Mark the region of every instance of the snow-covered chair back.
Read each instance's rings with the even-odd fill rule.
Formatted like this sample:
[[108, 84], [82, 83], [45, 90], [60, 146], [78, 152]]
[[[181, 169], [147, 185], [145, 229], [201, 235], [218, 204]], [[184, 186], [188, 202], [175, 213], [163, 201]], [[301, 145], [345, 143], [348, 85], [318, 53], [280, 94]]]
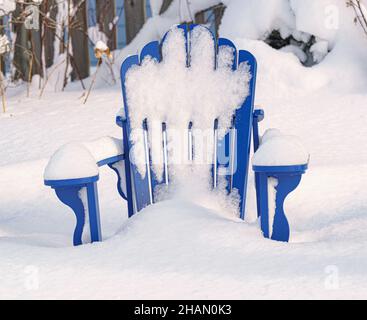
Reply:
[[[181, 164], [172, 151], [173, 147], [177, 147], [177, 141], [173, 137], [180, 129], [184, 134], [180, 144], [184, 144], [186, 152], [184, 156], [191, 167], [206, 168], [210, 167], [211, 183], [213, 188], [217, 188], [221, 181], [225, 181], [227, 192], [238, 192], [240, 201], [239, 206], [240, 216], [244, 218], [249, 161], [251, 134], [254, 118], [254, 103], [256, 72], [256, 60], [252, 54], [243, 50], [238, 51], [230, 40], [223, 38], [216, 39], [208, 29], [199, 25], [181, 25], [173, 28], [166, 34], [161, 43], [157, 41], [148, 43], [141, 51], [140, 55], [134, 55], [127, 58], [121, 66], [121, 75], [124, 109], [117, 118], [117, 122], [123, 129], [129, 217], [155, 201], [156, 193], [160, 185], [168, 185]], [[209, 154], [205, 159], [199, 154], [198, 145], [204, 139]]]

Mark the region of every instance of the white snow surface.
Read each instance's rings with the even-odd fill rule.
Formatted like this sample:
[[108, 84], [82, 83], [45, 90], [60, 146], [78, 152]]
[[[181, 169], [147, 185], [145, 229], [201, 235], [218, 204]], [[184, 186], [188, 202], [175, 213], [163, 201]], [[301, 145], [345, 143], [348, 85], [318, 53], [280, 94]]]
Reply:
[[58, 149], [55, 153], [51, 158], [45, 169], [44, 176], [44, 180], [53, 180], [74, 179], [81, 178], [90, 177], [98, 175], [98, 167], [94, 158], [87, 148], [79, 143], [69, 143]]
[[[122, 131], [114, 124], [115, 112], [123, 104], [119, 86], [98, 86], [92, 92], [87, 104], [82, 105], [79, 83], [72, 84], [62, 93], [56, 93], [51, 86], [40, 100], [36, 87], [32, 87], [30, 98], [26, 97], [24, 85], [7, 89], [8, 113], [0, 116], [0, 298], [56, 298], [101, 298], [124, 299], [144, 298], [259, 299], [331, 298], [342, 299], [367, 298], [367, 192], [365, 185], [367, 174], [367, 109], [367, 51], [365, 34], [353, 22], [353, 15], [342, 1], [331, 1], [339, 10], [339, 27], [328, 31], [323, 28], [324, 1], [307, 1], [302, 19], [298, 20], [299, 31], [310, 32], [312, 27], [320, 38], [331, 44], [331, 51], [316, 67], [306, 68], [291, 54], [274, 50], [261, 41], [247, 36], [248, 27], [247, 19], [265, 14], [255, 10], [257, 1], [244, 1], [226, 0], [228, 6], [219, 33], [232, 39], [238, 47], [251, 51], [258, 60], [258, 69], [256, 104], [265, 110], [265, 120], [259, 124], [262, 133], [269, 127], [276, 127], [287, 134], [299, 136], [312, 156], [309, 169], [302, 179], [300, 186], [286, 199], [285, 208], [291, 228], [291, 243], [280, 243], [263, 239], [256, 218], [253, 175], [250, 171], [246, 222], [242, 222], [228, 211], [208, 207], [180, 199], [164, 201], [147, 208], [128, 221], [126, 205], [117, 194], [115, 174], [107, 167], [100, 168], [99, 194], [104, 242], [75, 248], [71, 246], [75, 219], [70, 209], [57, 200], [53, 190], [43, 185], [43, 171], [50, 156], [62, 145], [71, 141], [86, 141], [106, 135], [120, 137]], [[151, 18], [130, 46], [119, 53], [120, 59], [162, 35], [178, 18], [170, 17], [166, 16]], [[287, 17], [287, 11], [280, 10], [267, 0], [261, 9], [270, 8]], [[311, 9], [321, 13], [310, 15]], [[302, 1], [291, 1], [300, 6]]]
[[268, 129], [265, 133], [261, 140], [261, 143], [259, 148], [254, 155], [252, 161], [253, 165], [258, 166], [276, 166], [299, 165], [307, 164], [309, 160], [309, 153], [307, 152], [299, 138], [295, 136], [284, 135], [279, 130], [273, 129]]

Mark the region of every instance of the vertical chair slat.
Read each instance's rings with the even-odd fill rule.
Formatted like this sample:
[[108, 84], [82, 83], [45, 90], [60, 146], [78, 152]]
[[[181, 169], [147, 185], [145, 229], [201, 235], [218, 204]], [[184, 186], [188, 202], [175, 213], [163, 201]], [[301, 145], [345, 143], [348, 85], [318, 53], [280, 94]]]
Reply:
[[[140, 54], [140, 62], [142, 63], [146, 57], [150, 57], [154, 59], [158, 62], [162, 61], [161, 60], [161, 55], [159, 41], [153, 41], [144, 46]], [[157, 178], [153, 171], [152, 166], [152, 158], [151, 151], [149, 148], [149, 138], [147, 146], [148, 147], [147, 154], [148, 157], [147, 164], [148, 183], [150, 187], [149, 189], [150, 199], [151, 202], [154, 202], [154, 192], [155, 188], [159, 183]], [[148, 124], [145, 124], [144, 129], [146, 133], [147, 129]], [[162, 128], [162, 144], [163, 142], [163, 126]]]
[[[200, 67], [200, 70], [212, 70], [216, 69], [216, 40], [214, 36], [210, 30], [206, 27], [201, 25], [193, 24], [189, 26], [188, 41], [189, 44], [188, 49], [189, 50], [188, 55], [190, 58], [190, 68], [196, 68]], [[216, 157], [214, 161], [212, 154], [208, 160], [207, 158], [208, 154], [204, 154], [204, 148], [200, 153], [195, 155], [195, 150], [198, 150], [200, 144], [198, 140], [205, 139], [204, 135], [195, 139], [195, 136], [199, 133], [192, 128], [196, 125], [191, 121], [189, 124], [189, 133], [188, 131], [189, 139], [189, 161], [198, 161], [202, 160], [202, 164], [205, 164], [209, 161], [216, 162]], [[198, 36], [203, 37], [208, 36], [212, 42], [212, 52], [209, 52], [200, 48], [198, 52], [195, 42], [199, 39], [192, 34], [196, 31], [200, 31], [202, 29]], [[216, 167], [214, 164], [212, 167], [212, 176], [213, 186], [215, 186], [217, 177], [216, 172]], [[215, 135], [216, 134], [215, 127], [215, 120], [212, 128], [206, 128], [209, 129], [213, 129], [213, 135], [210, 139], [216, 140]], [[216, 153], [217, 148], [215, 147], [212, 153]], [[205, 132], [200, 132], [199, 134], [203, 135]]]
[[247, 51], [241, 50], [240, 49], [238, 59], [238, 65], [244, 62], [247, 63], [250, 69], [251, 79], [249, 83], [249, 94], [241, 108], [236, 111], [234, 124], [236, 131], [237, 169], [234, 173], [233, 178], [233, 188], [236, 188], [239, 192], [241, 201], [240, 206], [240, 216], [243, 220], [245, 216], [246, 195], [247, 191], [248, 171], [251, 141], [251, 137], [255, 93], [256, 73], [257, 65], [255, 57]]
[[127, 186], [128, 208], [130, 218], [135, 213], [143, 208], [150, 203], [150, 199], [147, 176], [143, 177], [139, 173], [135, 164], [131, 163], [130, 151], [132, 147], [132, 142], [130, 139], [131, 129], [129, 117], [129, 110], [127, 101], [126, 86], [126, 74], [131, 67], [135, 65], [139, 65], [139, 55], [135, 55], [127, 58], [124, 62], [121, 68], [122, 89], [123, 93], [125, 110], [125, 121], [123, 122], [124, 138], [124, 147], [126, 159], [125, 160], [125, 166], [127, 181]]
[[89, 218], [90, 234], [92, 243], [93, 242], [100, 241], [102, 241], [102, 237], [100, 219], [99, 205], [97, 187], [97, 183], [93, 182], [86, 185], [87, 191], [88, 210]]
[[[167, 124], [162, 122], [162, 134], [163, 156], [163, 181], [167, 186], [169, 183], [169, 166], [168, 141], [169, 141]], [[189, 66], [189, 60], [188, 49], [189, 51], [188, 37], [189, 27], [185, 24], [177, 26], [184, 31], [185, 38], [186, 60], [186, 66]], [[163, 52], [163, 48], [168, 35], [172, 31], [168, 31], [163, 37], [161, 42], [159, 45], [159, 61], [162, 61], [164, 59]], [[161, 184], [153, 179], [153, 185], [155, 186]], [[157, 53], [156, 49], [154, 52]]]
[[166, 123], [162, 123], [162, 127], [163, 149], [163, 166], [164, 164], [163, 172], [164, 182], [167, 186], [169, 182], [168, 167], [168, 159], [167, 140], [167, 132]]
[[[233, 164], [235, 163], [235, 158], [234, 160], [235, 153], [232, 147], [233, 143], [232, 144], [234, 132], [232, 127], [224, 138], [220, 139], [217, 143], [217, 153], [218, 155], [216, 163], [213, 166], [213, 176], [214, 174], [214, 170], [216, 175], [221, 167], [223, 171], [222, 175], [225, 175], [227, 182], [227, 188], [228, 192], [231, 192], [232, 188]], [[224, 50], [228, 47], [232, 49], [233, 58], [233, 62], [231, 68], [234, 72], [237, 68], [237, 50], [234, 44], [229, 40], [225, 38], [219, 38], [217, 45], [217, 58], [220, 54], [220, 50]], [[224, 67], [219, 65], [218, 57], [217, 60], [217, 68]], [[220, 123], [216, 130], [220, 130]], [[227, 128], [222, 128], [223, 129]]]

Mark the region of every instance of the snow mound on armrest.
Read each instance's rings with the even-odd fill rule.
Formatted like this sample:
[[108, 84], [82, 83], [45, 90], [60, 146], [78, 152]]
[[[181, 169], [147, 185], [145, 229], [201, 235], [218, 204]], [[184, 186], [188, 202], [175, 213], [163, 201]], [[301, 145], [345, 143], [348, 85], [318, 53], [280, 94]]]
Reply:
[[90, 142], [80, 143], [75, 142], [62, 146], [51, 158], [45, 170], [44, 177], [45, 180], [53, 180], [76, 179], [98, 175], [99, 172], [97, 163], [102, 160], [121, 155], [124, 153], [122, 140], [112, 137], [106, 136]]
[[117, 156], [122, 155], [124, 153], [122, 140], [112, 137], [106, 136], [90, 142], [84, 143], [84, 145], [90, 152], [94, 157], [96, 162]]
[[308, 163], [309, 158], [309, 154], [306, 150], [298, 137], [282, 134], [278, 129], [268, 129], [262, 138], [260, 147], [254, 155], [252, 161], [253, 165], [258, 166], [277, 166], [300, 165]]
[[55, 152], [55, 153], [51, 158], [45, 170], [44, 175], [44, 180], [55, 180], [76, 179], [94, 176], [98, 175], [99, 171], [95, 159], [91, 153], [83, 144], [74, 142], [75, 143], [70, 143], [63, 146]]

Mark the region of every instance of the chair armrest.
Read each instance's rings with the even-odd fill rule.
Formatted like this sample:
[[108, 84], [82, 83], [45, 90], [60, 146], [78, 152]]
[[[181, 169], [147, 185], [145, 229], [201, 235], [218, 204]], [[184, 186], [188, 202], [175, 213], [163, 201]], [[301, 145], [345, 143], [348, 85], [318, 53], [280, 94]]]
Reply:
[[120, 127], [122, 128], [123, 126], [124, 121], [126, 120], [125, 117], [118, 115], [116, 118], [116, 124]]
[[74, 143], [63, 146], [56, 152], [50, 160], [45, 171], [44, 180], [44, 184], [54, 189], [56, 195], [60, 201], [72, 209], [76, 217], [77, 222], [75, 228], [73, 238], [73, 245], [79, 245], [83, 243], [83, 233], [88, 231], [87, 225], [89, 225], [89, 233], [91, 242], [102, 241], [97, 184], [99, 177], [99, 167], [107, 165], [116, 173], [118, 178], [117, 185], [118, 192], [122, 198], [126, 200], [126, 180], [124, 168], [124, 163], [125, 157], [121, 141], [115, 138], [105, 137], [93, 142], [81, 144]]
[[308, 164], [307, 163], [305, 164], [297, 165], [277, 166], [261, 166], [253, 165], [253, 171], [260, 173], [266, 173], [270, 175], [275, 174], [273, 175], [284, 174], [304, 174], [308, 168]]
[[263, 109], [256, 109], [253, 114], [254, 119], [256, 122], [260, 122], [264, 119], [265, 115], [265, 113]]

